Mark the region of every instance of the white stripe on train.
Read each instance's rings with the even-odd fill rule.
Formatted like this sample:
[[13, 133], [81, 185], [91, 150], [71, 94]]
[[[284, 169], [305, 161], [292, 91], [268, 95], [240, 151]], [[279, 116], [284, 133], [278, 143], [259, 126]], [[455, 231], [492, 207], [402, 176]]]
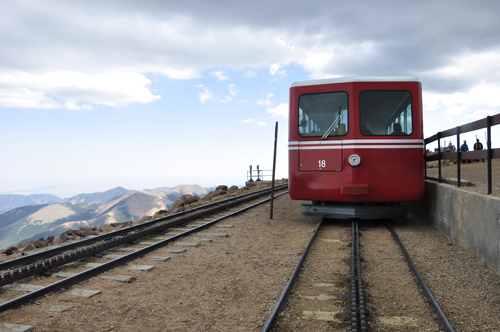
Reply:
[[310, 141], [293, 141], [289, 142], [289, 146], [296, 145], [317, 145], [315, 144], [324, 145], [330, 145], [347, 144], [370, 143], [383, 143], [381, 144], [388, 143], [418, 143], [423, 144], [425, 140], [421, 139], [359, 139], [355, 140], [332, 140]]
[[339, 149], [402, 149], [415, 148], [422, 149], [425, 147], [422, 145], [343, 145], [339, 146], [289, 146], [289, 150], [318, 150]]

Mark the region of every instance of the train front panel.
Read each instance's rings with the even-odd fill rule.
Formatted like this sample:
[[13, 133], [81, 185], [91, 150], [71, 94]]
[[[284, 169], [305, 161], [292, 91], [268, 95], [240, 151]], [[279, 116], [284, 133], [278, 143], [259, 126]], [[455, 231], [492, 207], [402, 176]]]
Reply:
[[289, 191], [292, 199], [328, 202], [405, 202], [422, 200], [424, 188], [424, 155], [421, 92], [421, 84], [415, 79], [378, 79], [352, 78], [302, 82], [295, 83], [290, 90], [289, 143]]

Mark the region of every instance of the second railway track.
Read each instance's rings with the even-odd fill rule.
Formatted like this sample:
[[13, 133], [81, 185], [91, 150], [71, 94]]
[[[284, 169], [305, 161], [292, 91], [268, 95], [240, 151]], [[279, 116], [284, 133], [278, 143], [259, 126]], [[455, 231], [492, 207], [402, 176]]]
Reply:
[[[259, 191], [207, 205], [199, 208], [124, 229], [68, 245], [56, 248], [0, 264], [0, 268], [22, 267], [11, 270], [3, 271], [0, 285], [6, 290], [20, 291], [28, 293], [17, 297], [11, 293], [3, 293], [0, 297], [0, 312], [25, 304], [49, 293], [70, 288], [75, 284], [134, 260], [192, 233], [196, 233], [205, 230], [225, 218], [240, 213], [270, 200], [261, 197], [269, 194], [270, 189]], [[25, 282], [17, 282], [43, 273], [48, 276], [54, 274], [65, 279], [55, 282], [44, 281], [42, 285], [31, 285]], [[88, 262], [80, 264], [71, 264], [80, 260], [93, 257], [102, 258], [108, 262]], [[279, 186], [275, 196], [281, 195], [280, 190], [286, 189], [286, 186]], [[208, 233], [212, 236], [223, 236], [223, 233]], [[64, 268], [65, 272], [59, 273], [59, 268]], [[169, 257], [158, 257], [159, 261]], [[117, 251], [122, 255], [113, 255]], [[212, 220], [205, 220], [209, 215]], [[135, 244], [139, 246], [129, 246]]]

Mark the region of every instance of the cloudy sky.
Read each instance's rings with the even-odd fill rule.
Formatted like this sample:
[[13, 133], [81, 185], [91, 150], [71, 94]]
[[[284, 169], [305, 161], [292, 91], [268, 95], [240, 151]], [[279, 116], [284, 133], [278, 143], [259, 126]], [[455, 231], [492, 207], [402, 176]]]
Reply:
[[[289, 87], [294, 81], [345, 76], [417, 76], [424, 87], [425, 137], [449, 128], [500, 112], [500, 1], [490, 1], [295, 1], [262, 0], [246, 1], [14, 1], [0, 0], [0, 193], [51, 193], [64, 197], [84, 192], [103, 191], [120, 185], [132, 190], [197, 182], [203, 186], [243, 184], [249, 164], [260, 165], [262, 169], [272, 169], [275, 122], [279, 123], [277, 178], [287, 177], [287, 112]], [[472, 142], [476, 134], [484, 141], [484, 131], [463, 137]]]

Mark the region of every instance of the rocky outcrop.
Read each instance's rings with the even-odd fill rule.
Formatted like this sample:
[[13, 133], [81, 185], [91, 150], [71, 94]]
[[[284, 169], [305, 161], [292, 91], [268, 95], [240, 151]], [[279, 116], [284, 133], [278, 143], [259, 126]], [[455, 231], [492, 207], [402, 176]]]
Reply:
[[188, 194], [182, 196], [174, 202], [171, 210], [174, 210], [180, 207], [197, 202], [200, 200], [199, 196], [195, 196]]
[[13, 246], [12, 246], [10, 247], [9, 247], [2, 252], [0, 253], [8, 256], [18, 251], [18, 248]]
[[170, 214], [169, 213], [167, 210], [161, 210], [157, 211], [151, 218], [150, 216], [150, 220], [161, 218], [166, 216]]
[[[227, 191], [220, 188], [218, 189], [217, 189], [213, 192], [211, 192], [204, 197], [203, 200], [205, 202], [211, 201], [220, 196], [227, 195], [228, 193]], [[227, 186], [226, 187], [227, 189]]]
[[[142, 217], [134, 221], [133, 222], [134, 225], [149, 221], [155, 219], [151, 216], [146, 216]], [[166, 211], [164, 210], [159, 210], [162, 211]]]
[[115, 229], [114, 227], [108, 224], [102, 224], [99, 228], [100, 232], [103, 233], [114, 231]]
[[36, 246], [32, 243], [30, 244], [29, 244], [20, 250], [23, 253], [37, 249], [36, 248]]

